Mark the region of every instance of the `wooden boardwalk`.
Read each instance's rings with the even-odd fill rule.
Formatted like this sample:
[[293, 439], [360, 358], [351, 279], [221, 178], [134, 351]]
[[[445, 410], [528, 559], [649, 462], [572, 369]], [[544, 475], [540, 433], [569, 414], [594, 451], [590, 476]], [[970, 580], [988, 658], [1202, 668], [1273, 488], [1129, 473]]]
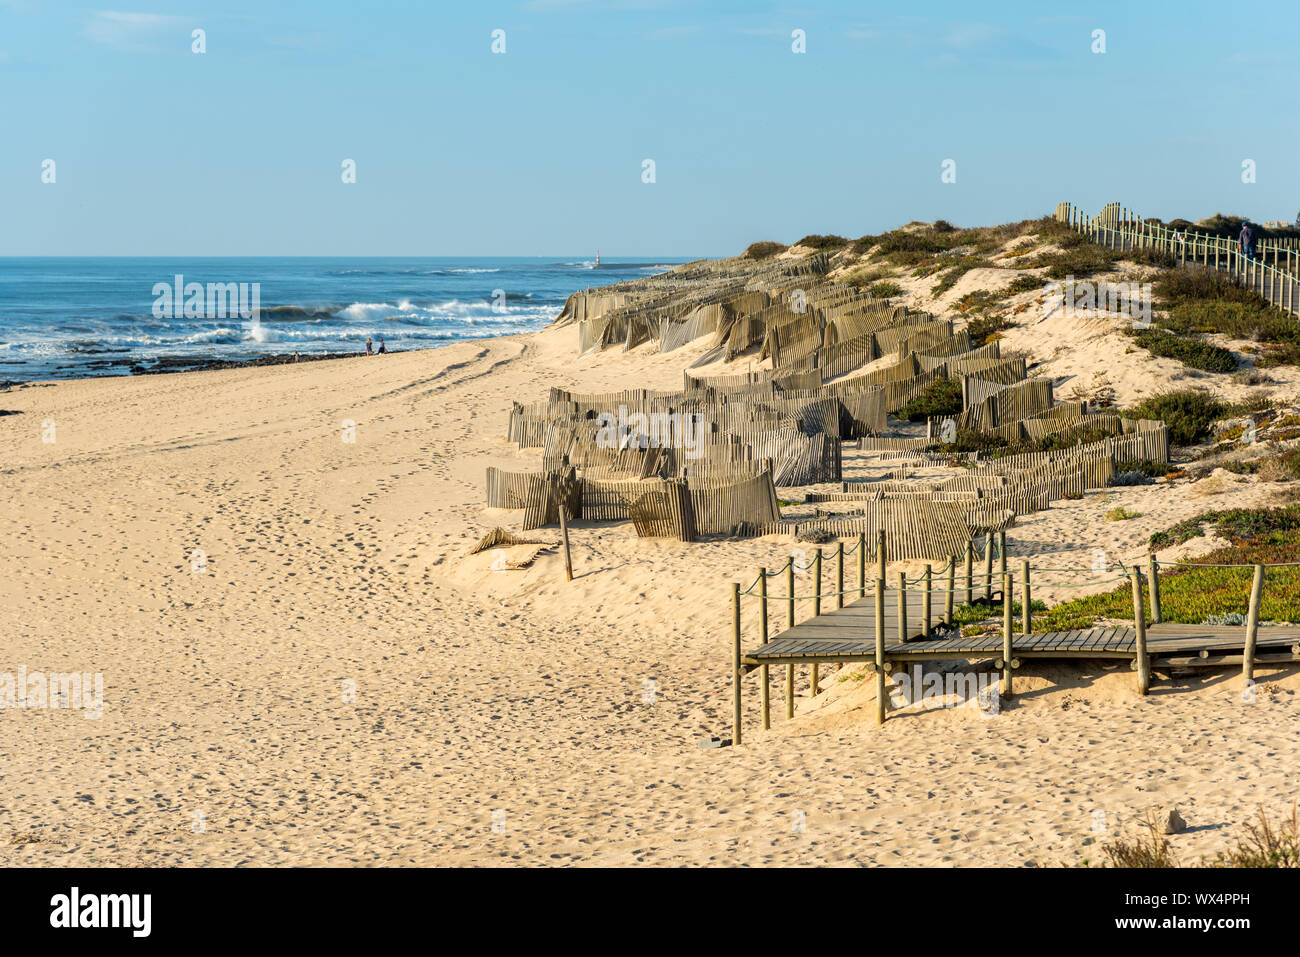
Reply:
[[[747, 669], [762, 665], [875, 660], [875, 598], [870, 594], [839, 609], [828, 611], [775, 635], [767, 643], [744, 655], [741, 662]], [[924, 638], [922, 596], [914, 591], [907, 592], [907, 634], [900, 640], [897, 610], [897, 592], [886, 593], [885, 662], [1002, 657], [1004, 637], [1000, 627], [993, 632], [967, 638], [944, 629], [941, 636]], [[1215, 626], [1157, 623], [1147, 627], [1147, 652], [1153, 667], [1240, 665], [1246, 645], [1246, 626]], [[1012, 647], [1015, 659], [1136, 659], [1136, 634], [1133, 626], [1120, 625], [1067, 631], [1025, 633], [1013, 630]], [[1255, 661], [1300, 661], [1300, 626], [1261, 627], [1258, 633]], [[989, 615], [997, 616], [1002, 608], [998, 592]], [[932, 607], [933, 622], [938, 625], [942, 607]]]

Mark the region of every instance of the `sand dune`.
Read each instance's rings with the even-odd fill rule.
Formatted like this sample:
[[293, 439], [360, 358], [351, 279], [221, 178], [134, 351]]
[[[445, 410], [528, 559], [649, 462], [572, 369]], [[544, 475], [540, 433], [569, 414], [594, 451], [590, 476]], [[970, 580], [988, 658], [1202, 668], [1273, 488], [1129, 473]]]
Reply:
[[[702, 345], [660, 357], [642, 349], [577, 358], [574, 329], [378, 357], [168, 376], [35, 384], [1, 396], [0, 447], [4, 465], [3, 671], [103, 672], [104, 717], [92, 721], [71, 710], [2, 710], [0, 844], [6, 863], [78, 865], [353, 864], [1057, 864], [1095, 855], [1094, 810], [1122, 828], [1149, 806], [1178, 805], [1193, 829], [1174, 838], [1180, 856], [1212, 853], [1259, 802], [1278, 809], [1294, 799], [1300, 677], [1261, 669], [1264, 692], [1250, 705], [1226, 672], [1161, 683], [1140, 700], [1127, 671], [1027, 667], [1020, 696], [994, 719], [968, 708], [901, 712], [879, 729], [869, 722], [872, 688], [847, 670], [826, 674], [827, 693], [738, 748], [697, 750], [697, 737], [730, 733], [728, 584], [782, 563], [793, 545], [777, 538], [691, 543], [637, 540], [629, 524], [575, 523], [572, 584], [553, 550], [522, 571], [492, 571], [490, 554], [465, 555], [491, 526], [517, 524], [518, 515], [484, 509], [484, 468], [537, 463], [502, 438], [510, 401], [540, 398], [548, 389], [674, 388]], [[1110, 490], [1033, 515], [1012, 533], [1013, 549], [1086, 567], [1095, 547], [1135, 556], [1151, 531], [1201, 510], [1206, 501], [1189, 486]], [[1268, 500], [1269, 487], [1246, 482], [1217, 493], [1235, 504]], [[1098, 521], [1116, 501], [1145, 513], [1132, 523]], [[749, 688], [746, 727], [758, 729], [758, 696]], [[46, 419], [54, 422], [55, 442], [41, 441]]]

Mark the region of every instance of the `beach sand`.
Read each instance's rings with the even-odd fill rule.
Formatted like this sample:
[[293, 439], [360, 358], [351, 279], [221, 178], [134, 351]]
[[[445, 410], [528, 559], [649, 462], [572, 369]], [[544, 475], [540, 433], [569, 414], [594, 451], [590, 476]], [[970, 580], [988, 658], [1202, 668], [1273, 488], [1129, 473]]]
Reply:
[[[21, 865], [543, 865], [702, 864], [1059, 865], [1099, 859], [1099, 843], [1134, 825], [1146, 809], [1178, 806], [1191, 828], [1171, 841], [1188, 861], [1223, 848], [1260, 806], [1289, 811], [1300, 766], [1300, 677], [1263, 667], [1255, 702], [1242, 702], [1239, 675], [1229, 669], [1158, 682], [1140, 699], [1128, 668], [1027, 665], [1017, 673], [1017, 698], [992, 719], [969, 707], [898, 712], [875, 727], [872, 682], [823, 668], [825, 694], [810, 702], [800, 675], [798, 717], [760, 731], [757, 675], [745, 679], [745, 744], [701, 751], [697, 738], [730, 735], [730, 582], [751, 583], [757, 566], [780, 567], [795, 546], [781, 538], [684, 543], [637, 539], [630, 523], [573, 525], [573, 583], [553, 550], [520, 571], [494, 572], [491, 552], [465, 556], [492, 526], [518, 528], [520, 514], [484, 508], [485, 467], [532, 468], [540, 458], [504, 440], [510, 402], [543, 399], [547, 389], [675, 388], [702, 344], [662, 356], [640, 349], [578, 358], [573, 327], [380, 357], [150, 377], [38, 383], [0, 395], [0, 440], [4, 486], [0, 670], [103, 672], [103, 718], [60, 709], [0, 709], [0, 856]], [[1269, 486], [1221, 480], [1210, 497], [1191, 484], [1110, 490], [1030, 516], [1011, 532], [1012, 556], [1087, 568], [1097, 547], [1125, 560], [1142, 554], [1147, 535], [1206, 508], [1269, 502]], [[1129, 523], [1100, 520], [1117, 503], [1144, 513]], [[746, 606], [747, 645], [758, 643], [752, 606]], [[866, 467], [860, 453], [847, 454], [849, 470]]]

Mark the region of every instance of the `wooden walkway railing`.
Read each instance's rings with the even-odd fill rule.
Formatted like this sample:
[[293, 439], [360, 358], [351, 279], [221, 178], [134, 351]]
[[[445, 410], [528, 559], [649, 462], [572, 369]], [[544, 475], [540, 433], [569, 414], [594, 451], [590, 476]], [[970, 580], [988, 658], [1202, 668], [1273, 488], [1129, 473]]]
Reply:
[[1191, 230], [1177, 230], [1145, 220], [1116, 203], [1108, 205], [1100, 216], [1090, 217], [1070, 203], [1060, 203], [1053, 217], [1081, 233], [1091, 241], [1115, 250], [1149, 249], [1173, 255], [1181, 265], [1199, 265], [1225, 272], [1240, 284], [1256, 292], [1276, 307], [1290, 314], [1300, 315], [1300, 249], [1294, 241], [1258, 241], [1253, 259], [1245, 257], [1238, 241]]
[[[787, 720], [794, 717], [796, 665], [809, 666], [809, 698], [819, 694], [821, 664], [857, 662], [875, 675], [877, 724], [885, 721], [887, 678], [899, 664], [924, 660], [992, 659], [994, 668], [1001, 672], [1000, 695], [1013, 695], [1013, 672], [1027, 658], [1075, 659], [1128, 659], [1135, 672], [1138, 694], [1147, 695], [1153, 668], [1241, 666], [1244, 681], [1253, 682], [1256, 663], [1300, 663], [1300, 627], [1269, 627], [1263, 639], [1258, 633], [1266, 565], [1254, 565], [1245, 626], [1182, 625], [1163, 622], [1157, 560], [1148, 554], [1145, 570], [1119, 565], [1119, 576], [1089, 580], [1089, 585], [1128, 579], [1132, 587], [1133, 626], [1100, 626], [1078, 630], [1034, 632], [1030, 561], [1021, 560], [1018, 582], [1008, 568], [1005, 533], [986, 537], [981, 571], [974, 566], [974, 546], [967, 544], [961, 572], [957, 555], [937, 572], [929, 565], [910, 583], [900, 571], [896, 589], [886, 587], [886, 544], [883, 533], [875, 546], [873, 585], [868, 589], [866, 536], [847, 549], [841, 541], [835, 549], [835, 589], [823, 593], [823, 553], [818, 548], [808, 566], [814, 585], [810, 594], [796, 595], [794, 558], [773, 574], [762, 568], [755, 582], [743, 592], [739, 583], [732, 583], [733, 742], [742, 743], [742, 690], [744, 675], [759, 669], [763, 728], [770, 728], [770, 666], [785, 666], [785, 708]], [[954, 622], [954, 598], [963, 592], [966, 604], [1002, 605], [1002, 631], [964, 637]], [[742, 599], [749, 597], [759, 602], [759, 646], [746, 654], [742, 648]], [[770, 603], [785, 604], [786, 630], [769, 637]], [[845, 560], [857, 553], [857, 586], [845, 589]], [[812, 602], [812, 616], [796, 625], [796, 602]], [[768, 580], [785, 576], [785, 595], [768, 595]], [[1013, 603], [1018, 585], [1021, 602], [1020, 629], [1013, 623]], [[896, 592], [896, 614], [886, 615], [887, 591]], [[936, 616], [935, 596], [942, 596], [944, 609]], [[935, 634], [936, 617], [947, 626], [941, 634]], [[823, 600], [834, 600], [835, 608], [823, 610]]]

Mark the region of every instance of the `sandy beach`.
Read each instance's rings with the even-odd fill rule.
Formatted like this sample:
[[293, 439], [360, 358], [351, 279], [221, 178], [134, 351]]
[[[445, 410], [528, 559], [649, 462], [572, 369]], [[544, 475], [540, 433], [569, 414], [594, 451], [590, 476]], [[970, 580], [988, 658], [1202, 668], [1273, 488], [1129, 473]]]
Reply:
[[[1184, 860], [1219, 851], [1256, 808], [1290, 809], [1300, 758], [1298, 676], [1261, 667], [1258, 699], [1243, 703], [1236, 674], [1217, 670], [1159, 682], [1141, 699], [1126, 668], [1026, 666], [1013, 701], [994, 719], [970, 708], [898, 712], [874, 726], [871, 682], [832, 672], [823, 695], [759, 732], [757, 693], [747, 688], [745, 744], [702, 751], [699, 737], [730, 734], [729, 584], [785, 562], [793, 545], [777, 537], [685, 543], [637, 539], [629, 523], [574, 523], [572, 583], [552, 550], [521, 571], [494, 572], [490, 554], [466, 555], [483, 533], [518, 516], [483, 507], [486, 467], [532, 468], [540, 458], [505, 441], [510, 402], [542, 399], [549, 389], [680, 388], [682, 368], [705, 350], [702, 342], [663, 356], [649, 346], [579, 357], [573, 326], [379, 357], [159, 376], [36, 383], [0, 395], [0, 447], [4, 477], [1, 671], [103, 673], [103, 717], [62, 709], [4, 709], [0, 850], [7, 865], [152, 865], [1059, 865], [1097, 859], [1096, 811], [1115, 829], [1133, 825], [1147, 808], [1179, 807], [1190, 828], [1170, 839]], [[1135, 557], [1151, 532], [1210, 507], [1270, 502], [1268, 485], [1221, 480], [1211, 500], [1190, 486], [1104, 490], [1027, 517], [1011, 532], [1013, 556], [1041, 555], [1086, 568], [1096, 547]], [[1111, 371], [1126, 402], [1149, 373], [1127, 359]], [[1099, 515], [1118, 501], [1144, 512], [1140, 520], [1107, 525]], [[1113, 360], [1112, 350], [1070, 356], [1077, 375]], [[846, 449], [846, 478], [870, 467]]]

